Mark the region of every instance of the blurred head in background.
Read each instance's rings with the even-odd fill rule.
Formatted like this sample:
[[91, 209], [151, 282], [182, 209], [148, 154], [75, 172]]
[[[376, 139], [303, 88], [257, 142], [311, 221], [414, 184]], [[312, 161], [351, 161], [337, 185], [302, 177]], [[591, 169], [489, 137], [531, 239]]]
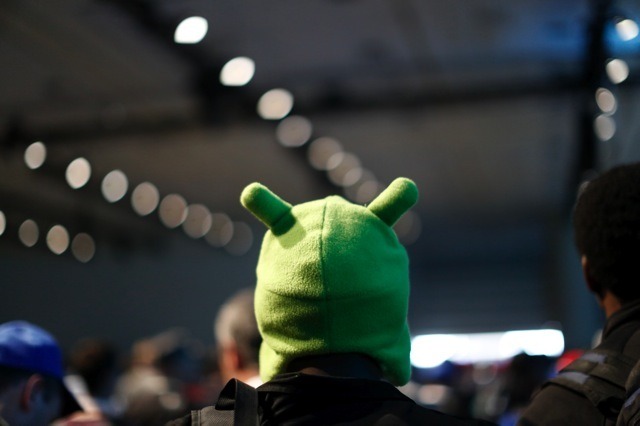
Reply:
[[260, 384], [258, 362], [260, 346], [262, 341], [258, 328], [254, 311], [254, 289], [245, 289], [238, 292], [233, 296], [222, 306], [215, 320], [214, 331], [218, 354], [220, 373], [224, 382], [232, 378], [236, 378], [254, 386]]

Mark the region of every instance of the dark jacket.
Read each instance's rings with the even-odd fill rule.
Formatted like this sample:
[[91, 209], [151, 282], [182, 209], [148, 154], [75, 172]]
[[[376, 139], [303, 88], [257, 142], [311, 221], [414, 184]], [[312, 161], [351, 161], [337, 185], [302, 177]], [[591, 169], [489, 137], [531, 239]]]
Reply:
[[420, 406], [403, 394], [392, 385], [383, 381], [349, 378], [325, 377], [294, 373], [282, 375], [258, 388], [260, 405], [267, 420], [263, 425], [330, 425], [341, 424], [364, 425], [461, 425], [484, 424], [475, 420], [467, 420], [449, 416]]
[[[562, 386], [552, 383], [547, 383], [533, 398], [530, 404], [523, 413], [518, 423], [519, 426], [549, 425], [569, 425], [600, 426], [606, 424], [606, 418], [586, 396]], [[606, 321], [602, 337], [602, 342], [595, 348], [599, 350], [610, 351], [627, 356], [636, 361], [640, 358], [640, 302], [635, 302], [624, 307], [613, 315]]]
[[[420, 406], [404, 395], [392, 385], [383, 381], [349, 378], [342, 378], [310, 375], [299, 373], [282, 374], [259, 387], [258, 392], [260, 419], [260, 424], [273, 426], [302, 425], [392, 425], [488, 425], [492, 423], [475, 420], [468, 420], [450, 416]], [[175, 425], [186, 425], [191, 424], [188, 416]]]

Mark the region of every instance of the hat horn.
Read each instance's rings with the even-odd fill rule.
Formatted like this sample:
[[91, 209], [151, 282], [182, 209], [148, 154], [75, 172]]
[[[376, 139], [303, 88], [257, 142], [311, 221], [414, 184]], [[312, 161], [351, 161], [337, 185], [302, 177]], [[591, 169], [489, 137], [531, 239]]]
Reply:
[[405, 178], [397, 178], [380, 194], [372, 201], [368, 208], [372, 212], [391, 228], [400, 218], [407, 211], [417, 202], [418, 196], [418, 188], [412, 180]]
[[243, 206], [255, 216], [269, 228], [273, 231], [280, 220], [285, 216], [289, 215], [292, 207], [289, 203], [283, 200], [262, 184], [255, 182], [246, 187], [242, 192], [240, 200]]

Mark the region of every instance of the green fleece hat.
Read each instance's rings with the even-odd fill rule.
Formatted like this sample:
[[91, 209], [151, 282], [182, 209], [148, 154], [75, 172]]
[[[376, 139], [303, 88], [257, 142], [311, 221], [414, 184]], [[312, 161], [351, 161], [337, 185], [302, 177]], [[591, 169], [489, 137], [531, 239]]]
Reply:
[[410, 378], [410, 337], [407, 322], [409, 287], [408, 256], [391, 227], [417, 201], [418, 193], [415, 183], [405, 178], [398, 178], [367, 207], [355, 205], [336, 195], [292, 207], [261, 184], [253, 183], [246, 187], [241, 196], [241, 203], [269, 228], [264, 237], [257, 268], [257, 284], [255, 298], [256, 317], [263, 340], [260, 352], [260, 370], [262, 379], [266, 381], [285, 370], [288, 363], [297, 357], [335, 353], [361, 353], [374, 358], [380, 366], [386, 379], [396, 385], [404, 385]]

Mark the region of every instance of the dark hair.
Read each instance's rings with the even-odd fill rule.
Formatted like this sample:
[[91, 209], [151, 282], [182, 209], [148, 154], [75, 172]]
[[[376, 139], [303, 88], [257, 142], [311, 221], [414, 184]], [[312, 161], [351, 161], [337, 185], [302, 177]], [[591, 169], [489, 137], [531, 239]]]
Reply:
[[604, 289], [608, 289], [624, 303], [640, 298], [640, 286], [637, 282], [640, 263], [640, 162], [613, 168], [583, 186], [579, 194], [574, 211], [573, 220], [575, 242], [580, 255], [585, 255], [589, 264], [589, 272], [595, 286], [594, 290], [601, 294]]
[[248, 365], [258, 365], [259, 351], [262, 340], [256, 321], [254, 309], [254, 289], [243, 289], [238, 292], [232, 297], [226, 301], [219, 311], [214, 324], [214, 331], [218, 345], [224, 345], [231, 341], [235, 343], [239, 354], [243, 362]]
[[88, 338], [77, 341], [69, 353], [69, 367], [83, 378], [91, 395], [102, 395], [103, 392], [110, 392], [111, 381], [116, 376], [118, 368], [118, 357], [116, 349], [108, 342], [92, 338]]

